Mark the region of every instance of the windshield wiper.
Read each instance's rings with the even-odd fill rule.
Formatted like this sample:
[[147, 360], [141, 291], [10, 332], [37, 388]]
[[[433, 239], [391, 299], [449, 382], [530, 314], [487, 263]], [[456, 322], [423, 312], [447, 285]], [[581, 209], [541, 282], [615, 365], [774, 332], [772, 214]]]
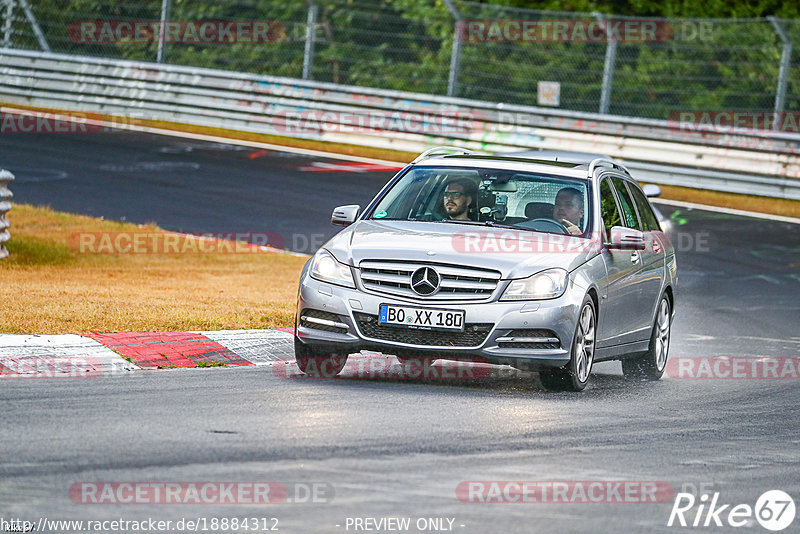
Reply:
[[457, 219], [443, 219], [435, 222], [445, 223], [462, 224], [480, 226], [494, 226], [494, 221], [477, 221]]
[[511, 229], [525, 231], [535, 231], [534, 229], [499, 223], [495, 221], [474, 221], [470, 220], [448, 219], [444, 219], [435, 222], [461, 224], [479, 226], [485, 226], [495, 228]]

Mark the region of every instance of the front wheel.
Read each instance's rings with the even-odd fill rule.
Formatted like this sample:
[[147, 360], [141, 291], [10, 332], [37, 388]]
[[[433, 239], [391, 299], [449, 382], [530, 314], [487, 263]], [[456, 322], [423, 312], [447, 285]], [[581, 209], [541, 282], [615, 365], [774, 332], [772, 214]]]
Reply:
[[294, 342], [295, 358], [299, 369], [306, 375], [323, 378], [332, 378], [338, 375], [344, 367], [348, 359], [348, 355], [326, 354], [321, 354], [310, 346], [303, 344], [296, 336]]
[[596, 313], [593, 300], [587, 295], [583, 301], [571, 347], [569, 364], [565, 367], [544, 369], [540, 371], [540, 380], [546, 389], [554, 391], [564, 390], [571, 391], [582, 391], [588, 383], [593, 363], [595, 343], [596, 323]]
[[631, 378], [642, 378], [650, 380], [659, 380], [665, 371], [668, 355], [671, 330], [671, 307], [668, 296], [664, 295], [659, 303], [647, 353], [641, 357], [623, 359], [621, 363], [624, 376]]

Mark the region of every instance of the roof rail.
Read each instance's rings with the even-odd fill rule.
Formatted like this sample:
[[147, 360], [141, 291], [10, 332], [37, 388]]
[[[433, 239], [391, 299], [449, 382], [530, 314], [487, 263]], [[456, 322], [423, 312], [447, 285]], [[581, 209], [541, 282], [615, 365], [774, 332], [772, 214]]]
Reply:
[[594, 158], [589, 164], [589, 171], [588, 169], [589, 176], [592, 176], [595, 169], [599, 167], [612, 168], [621, 171], [630, 176], [630, 172], [628, 171], [626, 167], [619, 163], [607, 158]]
[[423, 160], [431, 157], [448, 155], [448, 153], [454, 152], [466, 155], [471, 155], [475, 154], [473, 151], [462, 148], [449, 146], [439, 146], [427, 150], [414, 159], [412, 163], [416, 163]]

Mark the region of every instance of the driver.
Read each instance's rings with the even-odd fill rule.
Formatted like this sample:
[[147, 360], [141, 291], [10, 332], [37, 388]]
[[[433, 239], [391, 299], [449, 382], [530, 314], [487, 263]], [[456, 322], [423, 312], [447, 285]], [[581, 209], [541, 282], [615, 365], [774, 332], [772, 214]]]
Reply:
[[583, 195], [581, 191], [575, 188], [567, 187], [560, 190], [556, 196], [553, 212], [553, 219], [563, 224], [567, 229], [571, 235], [580, 235], [582, 232], [580, 225], [584, 215], [583, 206]]
[[462, 178], [450, 181], [447, 185], [443, 194], [443, 205], [448, 219], [459, 220], [471, 220], [468, 214], [471, 205], [475, 196], [475, 184], [469, 179]]

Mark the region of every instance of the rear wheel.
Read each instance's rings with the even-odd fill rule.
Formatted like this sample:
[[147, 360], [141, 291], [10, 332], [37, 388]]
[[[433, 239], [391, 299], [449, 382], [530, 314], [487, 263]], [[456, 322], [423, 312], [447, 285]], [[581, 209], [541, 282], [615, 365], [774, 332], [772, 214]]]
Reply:
[[338, 375], [342, 371], [349, 357], [331, 353], [322, 353], [303, 343], [295, 336], [294, 343], [295, 357], [297, 365], [301, 372], [310, 376], [325, 378], [332, 378]]
[[556, 391], [560, 390], [575, 391], [582, 391], [588, 383], [593, 363], [596, 326], [596, 314], [594, 304], [591, 298], [587, 295], [582, 303], [578, 322], [571, 346], [571, 355], [569, 364], [565, 367], [544, 369], [540, 371], [540, 380], [546, 389]]
[[665, 370], [668, 357], [671, 329], [671, 305], [667, 296], [663, 295], [659, 303], [651, 336], [648, 352], [639, 357], [623, 359], [621, 363], [624, 376], [631, 378], [642, 378], [650, 380], [657, 380], [661, 378]]

